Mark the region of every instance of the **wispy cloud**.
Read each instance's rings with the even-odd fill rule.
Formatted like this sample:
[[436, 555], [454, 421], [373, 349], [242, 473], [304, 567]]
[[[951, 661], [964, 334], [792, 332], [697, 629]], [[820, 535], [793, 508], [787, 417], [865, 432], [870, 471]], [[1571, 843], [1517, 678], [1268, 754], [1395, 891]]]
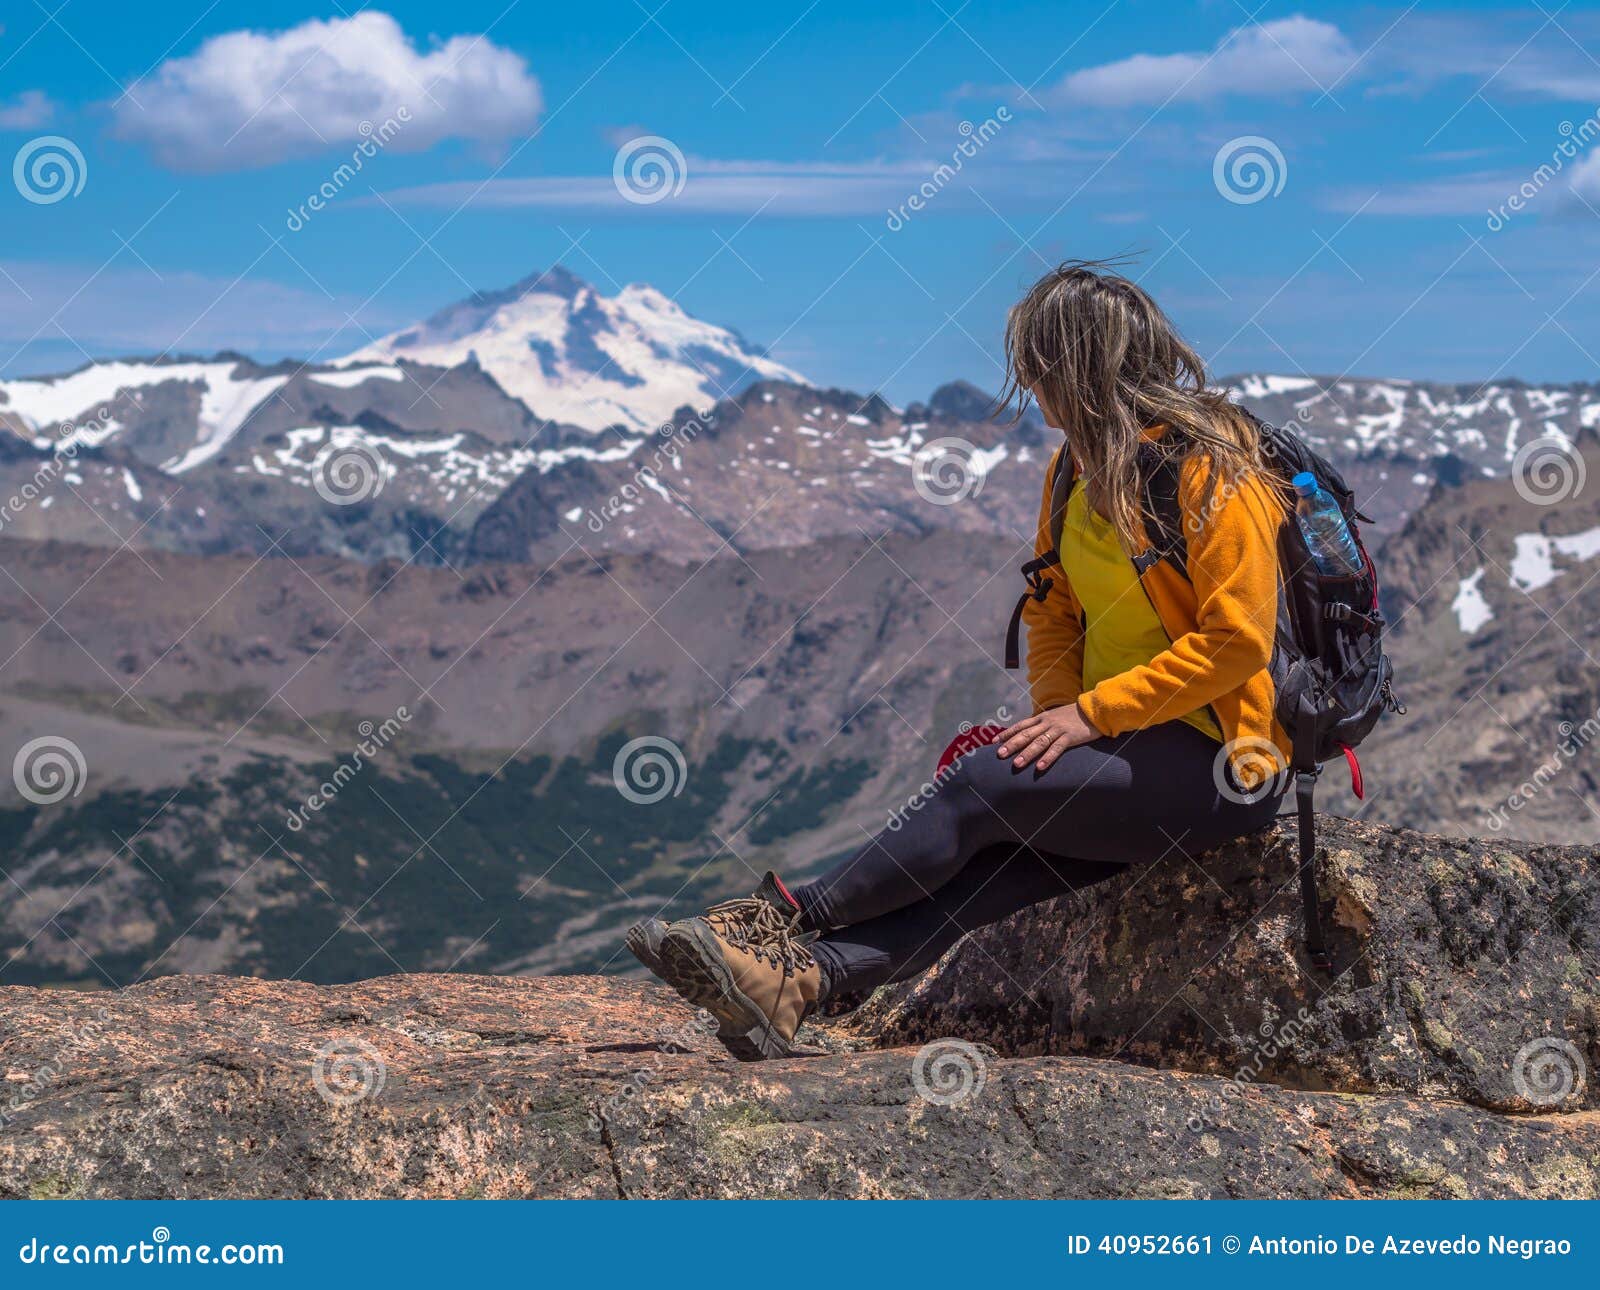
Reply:
[[[862, 215], [878, 213], [903, 198], [908, 189], [930, 166], [887, 162], [849, 164], [802, 162], [725, 161], [689, 158], [682, 192], [647, 208], [651, 214], [752, 214], [759, 211], [778, 216]], [[566, 209], [602, 213], [633, 214], [643, 208], [623, 197], [611, 176], [549, 176], [438, 183], [396, 190], [383, 195], [392, 203], [442, 207]]]
[[1340, 80], [1356, 63], [1359, 56], [1349, 39], [1333, 24], [1298, 15], [1263, 23], [1246, 25], [1230, 31], [1212, 50], [1155, 54], [1145, 53], [1069, 73], [1048, 96], [1056, 102], [1115, 108], [1167, 102], [1215, 99], [1227, 96], [1275, 97], [1290, 94], [1319, 93]]
[[393, 16], [369, 10], [349, 18], [306, 22], [282, 32], [234, 31], [207, 39], [193, 55], [166, 60], [113, 104], [117, 135], [149, 145], [159, 163], [177, 170], [219, 171], [258, 167], [355, 143], [405, 108], [405, 125], [388, 147], [413, 152], [452, 138], [495, 143], [533, 127], [543, 106], [540, 87], [521, 56], [480, 36], [456, 35], [424, 53], [414, 46]]
[[1419, 12], [1407, 16], [1400, 32], [1384, 43], [1376, 58], [1387, 76], [1377, 92], [1425, 93], [1443, 83], [1473, 81], [1490, 98], [1504, 96], [1593, 103], [1600, 99], [1600, 68], [1590, 50], [1600, 34], [1594, 14], [1565, 8], [1547, 8], [1531, 13], [1464, 15]]
[[1469, 174], [1386, 187], [1374, 193], [1371, 188], [1348, 187], [1332, 190], [1323, 196], [1319, 204], [1327, 209], [1344, 213], [1417, 217], [1480, 215], [1501, 201], [1521, 183], [1526, 176], [1520, 174], [1476, 172]]
[[0, 130], [25, 130], [38, 128], [48, 123], [54, 117], [55, 105], [42, 90], [26, 90], [8, 102], [0, 102]]

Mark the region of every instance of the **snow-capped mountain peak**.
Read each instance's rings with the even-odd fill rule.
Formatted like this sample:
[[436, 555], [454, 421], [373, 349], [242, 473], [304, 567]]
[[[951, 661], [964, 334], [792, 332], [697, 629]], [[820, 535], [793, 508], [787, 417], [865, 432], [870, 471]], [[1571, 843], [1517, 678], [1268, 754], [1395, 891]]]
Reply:
[[471, 360], [542, 418], [597, 431], [618, 423], [642, 431], [663, 423], [683, 404], [704, 408], [762, 378], [803, 383], [804, 378], [753, 348], [734, 331], [695, 319], [654, 286], [631, 284], [609, 297], [558, 265], [498, 292], [477, 294], [349, 355], [348, 362], [408, 360], [447, 368]]

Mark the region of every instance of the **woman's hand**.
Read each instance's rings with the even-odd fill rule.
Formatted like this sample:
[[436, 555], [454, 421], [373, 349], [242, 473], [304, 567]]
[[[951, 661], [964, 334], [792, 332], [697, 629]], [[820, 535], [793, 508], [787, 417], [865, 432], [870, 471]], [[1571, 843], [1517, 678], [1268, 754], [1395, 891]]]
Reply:
[[1038, 713], [1019, 722], [1005, 730], [998, 742], [997, 754], [1000, 758], [1013, 757], [1013, 766], [1019, 770], [1036, 761], [1038, 773], [1047, 770], [1063, 752], [1101, 737], [1101, 733], [1086, 720], [1075, 703]]

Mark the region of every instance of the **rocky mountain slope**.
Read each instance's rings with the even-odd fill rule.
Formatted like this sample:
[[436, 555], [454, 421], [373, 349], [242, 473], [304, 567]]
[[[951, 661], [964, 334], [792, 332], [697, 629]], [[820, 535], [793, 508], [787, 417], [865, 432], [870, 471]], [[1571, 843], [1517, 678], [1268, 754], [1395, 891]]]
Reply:
[[[0, 781], [0, 823], [10, 875], [28, 894], [0, 909], [1, 981], [124, 984], [148, 972], [223, 970], [340, 980], [392, 970], [617, 970], [620, 933], [643, 909], [719, 898], [764, 862], [803, 872], [850, 845], [922, 782], [957, 723], [995, 713], [1016, 682], [974, 644], [996, 638], [1018, 553], [1011, 544], [975, 534], [962, 559], [910, 538], [824, 543], [685, 568], [655, 557], [572, 557], [554, 567], [494, 566], [472, 572], [313, 560], [116, 553], [46, 544], [0, 543], [0, 713], [10, 757], [38, 741], [82, 758], [74, 794], [23, 796], [24, 773]], [[633, 742], [655, 741], [675, 763], [666, 793], [628, 795]], [[306, 812], [307, 799], [337, 779], [326, 808]], [[968, 582], [978, 566], [996, 574], [981, 596]]]
[[1381, 724], [1361, 754], [1385, 773], [1375, 779], [1377, 817], [1399, 822], [1427, 820], [1452, 832], [1557, 841], [1600, 840], [1595, 805], [1600, 782], [1593, 744], [1600, 733], [1600, 670], [1593, 643], [1600, 614], [1600, 457], [1600, 440], [1586, 431], [1540, 489], [1536, 474], [1519, 481], [1483, 478], [1453, 488], [1441, 486], [1383, 548], [1380, 559], [1402, 695], [1410, 709], [1406, 718]]
[[[1026, 706], [1018, 677], [999, 667], [999, 641], [1027, 543], [954, 526], [916, 535], [838, 537], [684, 564], [664, 555], [570, 552], [545, 564], [483, 564], [463, 570], [306, 558], [199, 557], [33, 543], [0, 543], [0, 713], [12, 755], [34, 740], [67, 740], [83, 754], [80, 794], [40, 805], [0, 778], [0, 830], [9, 843], [7, 870], [29, 893], [0, 911], [1, 982], [123, 984], [151, 972], [227, 970], [337, 981], [394, 970], [623, 971], [619, 934], [636, 917], [669, 901], [680, 912], [736, 892], [767, 864], [804, 876], [851, 846], [918, 790], [957, 725]], [[1358, 804], [1333, 766], [1318, 797], [1325, 808], [1454, 834], [1600, 843], [1593, 751], [1600, 701], [1589, 644], [1598, 608], [1600, 493], [1529, 501], [1511, 480], [1488, 478], [1438, 490], [1382, 553], [1398, 682], [1409, 714], [1385, 721], [1362, 749], [1369, 797]], [[672, 798], [640, 805], [622, 796], [615, 766], [622, 749], [638, 739], [665, 739], [681, 761]], [[290, 815], [401, 707], [408, 717], [330, 805], [291, 831]], [[691, 540], [679, 508], [662, 504], [613, 521], [637, 524], [648, 545]], [[923, 509], [979, 515], [988, 489], [950, 506]]]
[[1600, 1119], [1594, 1109], [1598, 884], [1592, 852], [1461, 844], [1356, 826], [1330, 825], [1326, 892], [1339, 933], [1341, 967], [1331, 980], [1310, 977], [1297, 961], [1296, 895], [1260, 880], [1288, 838], [1155, 865], [1140, 892], [1121, 885], [1033, 910], [956, 949], [916, 987], [877, 999], [859, 1018], [809, 1028], [818, 1055], [745, 1067], [728, 1060], [697, 1017], [661, 987], [582, 977], [397, 976], [340, 987], [208, 977], [170, 977], [113, 993], [0, 989], [0, 1056], [9, 1089], [0, 1148], [0, 1194], [11, 1196], [455, 1196], [1594, 1197], [1600, 1190]]

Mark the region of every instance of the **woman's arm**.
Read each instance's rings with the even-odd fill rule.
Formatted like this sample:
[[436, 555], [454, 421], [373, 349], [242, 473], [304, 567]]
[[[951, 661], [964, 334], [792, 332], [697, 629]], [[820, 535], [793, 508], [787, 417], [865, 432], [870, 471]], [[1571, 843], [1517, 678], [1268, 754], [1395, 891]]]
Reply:
[[1184, 473], [1179, 499], [1188, 531], [1188, 572], [1197, 597], [1196, 629], [1181, 636], [1151, 662], [1103, 681], [1078, 699], [1081, 710], [1094, 727], [1111, 736], [1184, 716], [1234, 689], [1268, 664], [1275, 632], [1279, 561], [1276, 536], [1282, 520], [1282, 506], [1262, 481], [1252, 476], [1229, 488], [1219, 485], [1213, 496], [1207, 488], [1205, 465], [1196, 459]]
[[1026, 663], [1029, 686], [1035, 713], [1075, 702], [1082, 689], [1083, 642], [1080, 607], [1059, 561], [1057, 545], [1060, 535], [1050, 532], [1052, 483], [1057, 467], [1055, 459], [1046, 473], [1034, 553], [1053, 562], [1043, 575], [1052, 581], [1051, 590], [1042, 602], [1031, 599], [1025, 605], [1022, 621], [1027, 630]]

